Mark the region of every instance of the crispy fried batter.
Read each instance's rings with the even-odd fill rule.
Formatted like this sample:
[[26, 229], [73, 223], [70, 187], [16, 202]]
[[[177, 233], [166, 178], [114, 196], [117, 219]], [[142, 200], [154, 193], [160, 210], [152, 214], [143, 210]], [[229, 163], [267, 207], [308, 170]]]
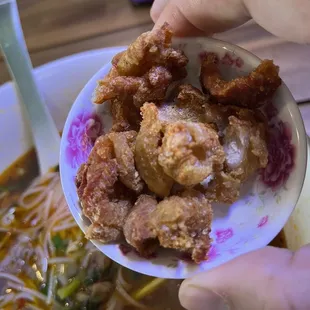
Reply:
[[219, 136], [223, 137], [229, 122], [228, 120], [229, 116], [235, 116], [240, 119], [249, 121], [256, 126], [259, 123], [266, 124], [266, 120], [262, 114], [259, 110], [252, 110], [244, 108], [241, 108], [237, 106], [226, 105], [214, 104], [210, 104], [206, 106], [205, 115], [205, 122], [209, 124], [214, 124], [217, 128]]
[[134, 131], [127, 131], [129, 132], [114, 133], [110, 133], [108, 136], [112, 142], [114, 147], [114, 151], [118, 167], [119, 178], [124, 185], [136, 192], [139, 193], [143, 190], [143, 183], [138, 172], [135, 167], [134, 156], [135, 144], [137, 133]]
[[171, 177], [177, 182], [182, 185], [191, 186], [195, 185], [201, 182], [212, 173], [222, 169], [225, 156], [223, 149], [219, 141], [216, 131], [207, 124], [188, 122], [176, 122], [166, 125], [164, 128], [164, 135], [158, 158], [159, 163], [163, 168], [164, 172]]
[[[130, 201], [122, 200], [117, 200], [116, 202], [112, 202], [108, 200], [100, 200], [93, 204], [92, 207], [96, 206], [98, 221], [92, 221], [92, 224], [88, 228], [86, 232], [86, 237], [89, 239], [95, 239], [100, 241], [104, 243], [113, 242], [118, 240], [122, 237], [122, 232], [125, 219], [132, 205]], [[86, 210], [84, 213], [87, 216]], [[92, 217], [88, 216], [90, 219]]]
[[183, 52], [179, 50], [175, 50], [171, 48], [171, 42], [173, 34], [169, 25], [166, 22], [161, 28], [144, 33], [137, 38], [127, 49], [127, 50], [117, 57], [116, 69], [120, 75], [129, 76], [142, 76], [153, 64], [162, 65], [169, 67], [175, 66], [177, 67], [181, 67], [187, 64], [187, 59]]
[[198, 89], [188, 84], [184, 84], [179, 86], [177, 95], [174, 104], [170, 104], [164, 103], [159, 108], [159, 118], [163, 121], [171, 122], [180, 121], [205, 122], [205, 118], [206, 108], [208, 105], [208, 98]]
[[[98, 138], [89, 156], [87, 163], [82, 165], [79, 170], [77, 175], [76, 182], [78, 194], [82, 205], [84, 215], [88, 217], [93, 224], [87, 229], [86, 237], [97, 239], [105, 243], [115, 241], [121, 237], [125, 219], [131, 207], [131, 195], [128, 188], [139, 193], [143, 189], [143, 184], [138, 173], [135, 168], [133, 151], [135, 147], [136, 132], [130, 131], [121, 133], [112, 133]], [[128, 189], [124, 188], [124, 183]]]
[[249, 120], [241, 120], [234, 116], [229, 116], [229, 121], [223, 141], [223, 145], [226, 156], [226, 162], [225, 160], [227, 171], [233, 176], [243, 182], [256, 171], [261, 168], [266, 167], [268, 160], [268, 152], [265, 137], [265, 129], [262, 123], [252, 122]]
[[264, 104], [266, 100], [271, 98], [277, 89], [281, 84], [281, 79], [278, 74], [279, 72], [279, 67], [274, 65], [272, 60], [265, 60], [247, 76], [237, 78], [230, 81], [225, 81], [221, 76], [217, 62], [217, 56], [212, 53], [207, 53], [202, 61], [201, 74], [200, 78], [203, 88], [209, 92], [217, 101], [218, 103], [235, 105], [250, 108], [256, 108]]
[[177, 105], [180, 108], [186, 108], [187, 110], [191, 110], [197, 114], [198, 115], [203, 115], [205, 111], [206, 108], [208, 97], [204, 94], [197, 88], [189, 84], [184, 84], [179, 86], [179, 92], [176, 99]]
[[258, 112], [233, 106], [228, 106], [212, 105], [208, 107], [207, 116], [207, 120], [215, 122], [218, 127], [225, 153], [225, 161], [224, 170], [220, 173], [215, 173], [214, 178], [207, 186], [206, 194], [209, 200], [227, 203], [232, 203], [238, 199], [240, 190], [241, 184], [260, 168], [266, 167], [268, 158], [268, 153], [265, 134], [266, 130], [266, 125]]
[[109, 73], [104, 79], [99, 81], [92, 100], [96, 103], [102, 103], [107, 100], [118, 98], [126, 104], [133, 100], [134, 104], [139, 107], [144, 103], [148, 101], [161, 101], [165, 96], [166, 91], [171, 82], [178, 79], [183, 78], [186, 72], [184, 69], [188, 62], [187, 58], [182, 51], [171, 48], [172, 33], [170, 28], [166, 23], [160, 28], [143, 34], [134, 42], [129, 46], [127, 50], [115, 56], [117, 58], [112, 61], [113, 66]]
[[182, 197], [176, 196], [168, 197], [158, 204], [154, 214], [153, 223], [161, 246], [187, 252], [191, 254], [193, 260], [198, 263], [207, 258], [207, 254], [210, 247], [211, 240], [209, 236], [211, 229], [212, 215], [213, 215], [211, 206], [207, 199], [202, 194], [193, 191], [183, 193]]
[[154, 103], [145, 103], [141, 109], [143, 119], [141, 125], [141, 127], [136, 140], [135, 159], [137, 169], [139, 172], [141, 177], [146, 183], [151, 191], [161, 197], [165, 197], [169, 195], [173, 182], [172, 178], [167, 176], [158, 162], [159, 148], [162, 138], [162, 124], [158, 119], [158, 110]]
[[121, 132], [131, 130], [138, 130], [140, 126], [141, 118], [140, 112], [134, 105], [133, 107], [133, 103], [127, 102], [127, 104], [123, 104], [123, 102], [117, 99], [113, 99], [112, 101], [111, 99], [111, 112], [113, 120], [113, 125], [111, 129], [111, 132]]
[[196, 188], [204, 193], [207, 199], [211, 202], [219, 202], [232, 204], [239, 198], [240, 192], [241, 183], [239, 179], [233, 177], [228, 173], [222, 171], [215, 174], [214, 178], [206, 185], [205, 187], [203, 183], [196, 187]]
[[174, 78], [167, 68], [160, 66], [156, 66], [158, 67], [153, 67], [147, 72], [142, 84], [140, 86], [133, 97], [133, 102], [135, 106], [139, 108], [146, 102], [162, 102], [165, 98], [167, 90], [169, 86], [174, 80]]
[[152, 212], [156, 209], [157, 203], [156, 199], [148, 195], [140, 195], [137, 201], [132, 209], [129, 214], [125, 222], [124, 229], [124, 235], [127, 242], [137, 250], [140, 254], [144, 256], [148, 256], [154, 252], [158, 245], [158, 241], [156, 237], [156, 234], [151, 222], [152, 216]]
[[[117, 181], [117, 167], [115, 159], [113, 159], [105, 162], [95, 163], [85, 165], [83, 170], [80, 169], [78, 173], [79, 184], [78, 191], [84, 215], [87, 216], [94, 225], [89, 227], [86, 234], [88, 238], [100, 237], [99, 241], [106, 242], [115, 241], [121, 237], [123, 224], [130, 207], [130, 202], [120, 200], [117, 204], [110, 201], [112, 195]], [[84, 189], [80, 186], [84, 184]], [[112, 218], [114, 220], [108, 220]]]
[[145, 102], [149, 101], [162, 102], [165, 97], [167, 89], [174, 79], [172, 75], [168, 69], [162, 66], [157, 66], [151, 68], [145, 75], [141, 77], [123, 76], [118, 76], [114, 78], [110, 81], [109, 85], [104, 86], [104, 90], [105, 94], [104, 101], [109, 100], [114, 100], [116, 99], [122, 102], [123, 104], [128, 105], [132, 104], [138, 108], [140, 108]]

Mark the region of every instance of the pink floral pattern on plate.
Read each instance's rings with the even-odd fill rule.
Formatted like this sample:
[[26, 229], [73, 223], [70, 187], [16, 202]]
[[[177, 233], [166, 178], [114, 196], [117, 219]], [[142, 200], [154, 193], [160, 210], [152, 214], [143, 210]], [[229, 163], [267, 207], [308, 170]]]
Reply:
[[234, 233], [232, 228], [227, 228], [229, 229], [219, 230], [215, 231], [216, 241], [218, 243], [223, 243], [227, 241], [229, 239], [233, 237]]
[[207, 256], [207, 263], [209, 263], [213, 261], [220, 255], [216, 246], [214, 244], [212, 245], [211, 246]]
[[[219, 64], [220, 64], [232, 67], [234, 66], [240, 69], [241, 68], [243, 67], [244, 63], [244, 61], [239, 57], [230, 52], [226, 52], [220, 59], [217, 54], [216, 62], [214, 63]], [[199, 58], [202, 59], [210, 53], [207, 51], [206, 51], [199, 54]]]
[[228, 52], [227, 51], [220, 61], [220, 63], [224, 65], [235, 66], [238, 68], [240, 68], [244, 65], [244, 61], [239, 57], [238, 57], [232, 53]]
[[89, 154], [97, 137], [102, 134], [102, 124], [99, 117], [96, 114], [83, 112], [76, 117], [71, 124], [69, 129], [67, 138], [68, 144], [66, 150], [66, 157], [72, 168], [77, 168], [86, 161]]
[[262, 228], [263, 227], [268, 223], [268, 218], [269, 220], [268, 216], [265, 216], [261, 218], [257, 226], [258, 228]]
[[261, 175], [262, 181], [266, 186], [270, 187], [274, 190], [280, 186], [284, 185], [288, 179], [290, 174], [294, 168], [295, 156], [295, 148], [291, 141], [292, 139], [291, 130], [287, 124], [282, 121], [277, 119], [278, 112], [271, 102], [267, 102], [265, 107], [263, 111], [268, 120], [268, 150], [269, 154], [267, 167], [261, 171]]

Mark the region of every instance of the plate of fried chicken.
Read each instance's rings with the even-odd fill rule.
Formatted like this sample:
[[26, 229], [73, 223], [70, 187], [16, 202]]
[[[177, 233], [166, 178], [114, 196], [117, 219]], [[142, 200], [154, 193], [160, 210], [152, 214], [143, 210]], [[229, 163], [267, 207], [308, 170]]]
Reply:
[[126, 267], [152, 276], [168, 278], [185, 278], [195, 273], [215, 267], [237, 256], [268, 244], [284, 226], [298, 200], [306, 169], [306, 136], [302, 120], [295, 101], [279, 75], [279, 67], [270, 60], [261, 60], [243, 49], [225, 42], [207, 38], [175, 39], [169, 26], [165, 23], [162, 27], [143, 34], [126, 49], [119, 53], [91, 79], [78, 96], [68, 116], [62, 138], [60, 161], [60, 170], [63, 188], [71, 212], [86, 236], [106, 255]]

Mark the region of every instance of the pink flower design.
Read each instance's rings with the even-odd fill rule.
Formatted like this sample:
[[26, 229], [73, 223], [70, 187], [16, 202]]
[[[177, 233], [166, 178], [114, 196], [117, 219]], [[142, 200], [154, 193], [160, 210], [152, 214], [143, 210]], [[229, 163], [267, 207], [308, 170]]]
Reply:
[[231, 66], [233, 65], [235, 61], [232, 55], [233, 54], [227, 53], [226, 52], [223, 58], [222, 56], [221, 63], [225, 65]]
[[94, 114], [82, 113], [76, 117], [71, 124], [68, 134], [67, 138], [68, 144], [66, 151], [66, 156], [69, 163], [71, 164], [72, 168], [76, 168], [86, 161], [89, 154], [97, 137], [102, 134], [102, 125], [100, 120], [98, 116]]
[[244, 63], [244, 62], [239, 56], [235, 61], [235, 63], [236, 67], [241, 68], [243, 67]]
[[210, 249], [207, 255], [207, 262], [210, 262], [215, 260], [219, 255], [218, 251], [215, 245], [211, 245]]
[[227, 228], [229, 229], [222, 230], [218, 230], [215, 232], [216, 238], [216, 242], [219, 243], [223, 243], [225, 242], [232, 237], [233, 237], [233, 229], [231, 228]]
[[257, 226], [259, 228], [263, 227], [264, 226], [268, 223], [268, 216], [265, 216], [261, 218]]
[[228, 52], [222, 57], [221, 62], [222, 64], [230, 66], [237, 66], [235, 67], [240, 68], [244, 65], [244, 61], [239, 57], [237, 57], [233, 54]]
[[216, 64], [221, 63], [222, 65], [233, 66], [240, 68], [244, 65], [244, 61], [239, 57], [237, 57], [233, 54], [228, 52], [226, 52], [224, 56], [220, 59], [219, 58], [215, 53], [206, 51], [204, 51], [199, 54], [199, 57], [202, 61], [207, 55], [212, 54], [216, 56], [215, 62]]
[[295, 150], [294, 146], [291, 143], [291, 133], [289, 127], [284, 122], [280, 121], [276, 123], [269, 124], [269, 133], [268, 150], [269, 154], [267, 167], [261, 171], [261, 175], [263, 183], [268, 186], [274, 189], [284, 184], [287, 180], [293, 168], [294, 168]]

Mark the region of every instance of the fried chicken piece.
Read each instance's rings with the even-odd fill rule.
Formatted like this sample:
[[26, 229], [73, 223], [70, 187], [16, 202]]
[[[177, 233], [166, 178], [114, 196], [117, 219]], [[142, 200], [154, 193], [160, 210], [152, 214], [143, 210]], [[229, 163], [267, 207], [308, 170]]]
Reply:
[[259, 169], [266, 166], [268, 158], [268, 152], [266, 144], [266, 125], [263, 118], [258, 114], [260, 112], [233, 106], [209, 105], [207, 112], [207, 121], [213, 122], [217, 125], [225, 153], [225, 157], [224, 170], [220, 173], [215, 173], [211, 182], [207, 184], [202, 184], [208, 199], [216, 202], [232, 203], [236, 201], [239, 197], [241, 183], [247, 179]]
[[119, 75], [128, 76], [141, 76], [151, 67], [155, 64], [158, 65], [163, 65], [172, 68], [184, 67], [187, 64], [188, 60], [182, 51], [173, 49], [171, 45], [173, 34], [171, 27], [166, 22], [162, 27], [142, 34], [120, 55], [117, 56], [116, 69]]
[[204, 114], [206, 107], [208, 103], [208, 97], [204, 94], [197, 88], [189, 84], [184, 84], [179, 86], [179, 92], [177, 98], [176, 103], [179, 108], [184, 108], [193, 110], [197, 115], [202, 114]]
[[165, 96], [166, 91], [171, 82], [183, 78], [186, 74], [185, 67], [189, 61], [182, 51], [171, 48], [172, 32], [168, 24], [164, 24], [161, 28], [145, 33], [138, 37], [136, 41], [129, 45], [128, 49], [120, 54], [116, 55], [116, 59], [112, 59], [112, 68], [109, 73], [104, 79], [100, 80], [94, 94], [93, 101], [100, 104], [107, 100], [116, 98], [124, 102], [124, 105], [133, 100], [134, 104], [139, 107], [147, 101], [161, 101]]
[[96, 139], [94, 146], [92, 150], [89, 155], [87, 163], [88, 162], [89, 164], [96, 163], [101, 161], [105, 161], [113, 159], [114, 157], [113, 143], [112, 142], [107, 135], [102, 135]]
[[159, 163], [163, 168], [164, 172], [181, 185], [192, 186], [201, 182], [214, 172], [222, 169], [225, 158], [225, 154], [223, 148], [220, 143], [218, 137], [217, 132], [207, 124], [190, 122], [177, 122], [167, 124], [164, 128], [164, 135], [158, 158]]
[[238, 119], [250, 121], [255, 126], [259, 123], [266, 124], [266, 120], [260, 110], [252, 110], [244, 108], [241, 108], [237, 106], [226, 105], [214, 104], [207, 104], [205, 112], [205, 122], [209, 124], [215, 124], [217, 129], [220, 137], [223, 137], [226, 129], [229, 123], [228, 119], [230, 115], [231, 116], [236, 116]]
[[117, 99], [113, 99], [112, 101], [111, 99], [111, 104], [110, 109], [113, 120], [113, 124], [111, 129], [110, 132], [120, 132], [132, 130], [138, 131], [138, 130], [140, 126], [141, 118], [140, 111], [132, 104], [134, 103], [127, 102], [127, 104], [123, 104], [123, 102]]
[[94, 146], [89, 156], [87, 163], [81, 165], [76, 178], [77, 193], [81, 202], [84, 215], [89, 218], [92, 223], [86, 233], [86, 237], [99, 240], [105, 243], [118, 240], [122, 235], [122, 231], [125, 219], [132, 205], [131, 200], [132, 193], [128, 189], [138, 192], [142, 190], [143, 184], [137, 171], [135, 170], [133, 153], [136, 134], [134, 131], [119, 133], [113, 133], [99, 137], [96, 141]]
[[157, 237], [154, 229], [152, 225], [152, 214], [156, 208], [157, 204], [156, 199], [148, 195], [140, 195], [137, 201], [125, 221], [124, 230], [124, 235], [126, 239], [127, 243], [134, 247], [140, 254], [147, 257], [154, 252], [158, 245]]
[[174, 80], [173, 76], [168, 69], [162, 66], [155, 66], [150, 69], [145, 75], [141, 77], [125, 76], [118, 76], [112, 79], [108, 85], [104, 86], [105, 95], [103, 101], [116, 99], [122, 102], [123, 104], [128, 105], [132, 104], [138, 108], [140, 108], [145, 102], [150, 101], [160, 102], [164, 100], [166, 95], [166, 92], [169, 86]]
[[102, 224], [97, 222], [93, 222], [87, 229], [85, 235], [86, 238], [90, 240], [90, 239], [97, 240], [101, 242], [106, 243], [113, 242], [119, 240], [121, 237], [121, 232], [119, 228], [109, 227], [105, 226]]
[[211, 96], [215, 98], [218, 103], [235, 105], [249, 108], [251, 109], [256, 108], [264, 104], [266, 100], [272, 97], [277, 89], [281, 84], [281, 79], [279, 76], [279, 67], [274, 65], [272, 60], [263, 60], [262, 63], [247, 76], [236, 78], [230, 81], [225, 81], [221, 76], [217, 62], [217, 56], [212, 53], [207, 53], [202, 61], [200, 80], [203, 88], [211, 94]]
[[205, 122], [206, 107], [208, 106], [208, 97], [205, 95], [198, 89], [189, 84], [183, 84], [179, 86], [177, 95], [176, 96], [174, 104], [170, 104], [164, 103], [159, 108], [159, 118], [163, 121], [173, 122], [178, 121]]
[[140, 86], [135, 93], [133, 97], [133, 103], [136, 107], [140, 108], [145, 102], [162, 102], [165, 98], [167, 90], [170, 84], [175, 80], [173, 76], [168, 69], [162, 66], [156, 66], [158, 67], [153, 67], [147, 72], [145, 77], [143, 78]]
[[250, 176], [260, 168], [265, 168], [268, 162], [268, 151], [265, 136], [265, 129], [263, 123], [252, 122], [249, 120], [243, 120], [231, 115], [229, 118], [229, 123], [227, 127], [223, 141], [223, 145], [226, 156], [226, 160], [225, 162], [227, 170], [232, 176], [238, 179], [242, 182], [246, 180]]
[[145, 103], [141, 109], [142, 117], [141, 127], [136, 139], [135, 158], [136, 167], [141, 177], [146, 183], [150, 190], [160, 197], [164, 197], [168, 196], [173, 184], [173, 179], [165, 174], [163, 169], [158, 162], [159, 149], [162, 139], [162, 124], [158, 118], [158, 110], [154, 103]]
[[153, 223], [161, 246], [178, 250], [191, 254], [192, 259], [197, 263], [207, 259], [207, 254], [210, 248], [211, 240], [209, 234], [211, 230], [211, 225], [213, 212], [210, 204], [206, 198], [201, 193], [193, 191], [184, 192], [182, 196], [172, 196], [165, 199], [158, 204], [153, 216]]
[[[77, 183], [79, 196], [81, 203], [84, 215], [89, 218], [92, 224], [87, 230], [86, 234], [87, 238], [95, 238], [105, 243], [115, 241], [121, 237], [122, 233], [122, 228], [126, 216], [131, 206], [130, 201], [120, 199], [116, 202], [112, 202], [111, 200], [117, 180], [117, 165], [115, 159], [105, 162], [86, 164], [78, 171]], [[84, 188], [80, 186], [84, 184]], [[114, 223], [111, 219], [115, 219]]]
[[240, 190], [241, 184], [240, 180], [234, 177], [227, 173], [221, 171], [216, 173], [211, 181], [205, 185], [203, 182], [195, 188], [200, 191], [204, 193], [207, 199], [211, 202], [219, 202], [231, 204], [238, 200], [240, 194]]
[[[92, 221], [92, 224], [88, 228], [85, 235], [89, 239], [93, 239], [98, 240], [104, 243], [114, 242], [120, 239], [123, 235], [122, 231], [125, 220], [127, 215], [129, 211], [132, 206], [131, 202], [126, 200], [117, 200], [114, 202], [107, 200], [102, 200], [93, 204], [93, 208], [95, 206], [97, 207], [98, 217], [97, 221]], [[83, 212], [87, 217], [86, 211]]]
[[134, 157], [135, 145], [137, 133], [134, 131], [129, 131], [127, 132], [115, 133], [111, 133], [108, 135], [114, 146], [114, 151], [118, 167], [119, 178], [124, 185], [136, 192], [139, 193], [143, 190], [143, 183], [138, 172], [135, 167]]
[[87, 172], [89, 164], [84, 163], [79, 167], [75, 180], [75, 184], [77, 188], [77, 194], [80, 199], [83, 195], [84, 190], [87, 185]]

